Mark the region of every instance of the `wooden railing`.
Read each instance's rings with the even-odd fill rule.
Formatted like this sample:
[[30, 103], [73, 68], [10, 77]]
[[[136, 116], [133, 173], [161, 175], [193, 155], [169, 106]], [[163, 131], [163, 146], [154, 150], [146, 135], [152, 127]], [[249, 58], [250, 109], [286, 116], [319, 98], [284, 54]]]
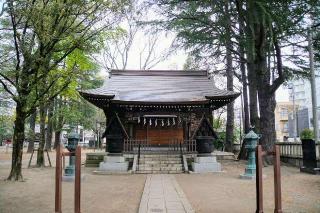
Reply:
[[196, 141], [194, 140], [182, 140], [174, 139], [169, 142], [169, 150], [172, 152], [178, 152], [182, 154], [192, 153], [196, 153], [197, 151], [196, 145]]
[[[296, 158], [301, 158], [303, 157], [302, 144], [301, 142], [279, 142], [275, 144], [280, 146], [280, 155], [281, 157]], [[317, 159], [319, 159], [320, 142], [319, 144], [319, 141], [316, 145]]]
[[148, 140], [127, 139], [125, 140], [124, 141], [124, 153], [132, 154], [151, 153], [169, 153], [167, 154], [174, 153], [196, 153], [196, 141], [194, 140], [181, 140], [173, 139], [169, 141], [167, 145], [162, 146], [158, 146], [153, 144]]
[[142, 149], [143, 149], [147, 148], [149, 144], [147, 140], [128, 139], [125, 139], [124, 142], [124, 147], [123, 152], [126, 153], [137, 153]]

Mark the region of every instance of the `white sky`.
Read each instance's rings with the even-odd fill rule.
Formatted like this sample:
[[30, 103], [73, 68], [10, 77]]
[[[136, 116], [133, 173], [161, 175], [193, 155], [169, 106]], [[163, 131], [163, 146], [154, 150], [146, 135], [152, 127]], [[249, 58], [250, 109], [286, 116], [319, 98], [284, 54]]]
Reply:
[[[176, 70], [182, 69], [187, 57], [187, 52], [183, 50], [177, 50], [176, 53], [170, 56], [166, 59], [162, 61], [154, 67], [152, 69]], [[139, 33], [133, 44], [132, 49], [130, 52], [130, 55], [128, 59], [128, 64], [126, 69], [139, 69], [139, 59], [138, 55], [143, 47], [146, 37], [143, 33]], [[159, 34], [161, 37], [161, 41], [159, 47], [155, 50], [156, 54], [170, 48], [172, 41], [175, 38], [173, 33], [167, 35]], [[289, 90], [282, 86], [276, 91], [276, 98], [277, 102], [285, 101], [289, 101], [289, 95], [288, 91]], [[101, 75], [105, 76], [107, 75], [105, 70], [101, 69]], [[240, 106], [240, 97], [236, 102], [236, 105]], [[221, 88], [218, 84], [217, 86]]]

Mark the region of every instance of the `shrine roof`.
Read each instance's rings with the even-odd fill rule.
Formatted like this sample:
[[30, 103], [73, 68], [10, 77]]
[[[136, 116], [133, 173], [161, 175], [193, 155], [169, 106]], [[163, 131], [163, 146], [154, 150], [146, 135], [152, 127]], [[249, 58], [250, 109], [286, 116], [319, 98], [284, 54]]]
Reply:
[[102, 87], [95, 89], [91, 89], [79, 92], [83, 97], [94, 104], [98, 106], [97, 102], [109, 100], [116, 103], [150, 103], [165, 104], [184, 103], [188, 104], [195, 103], [202, 103], [207, 102], [210, 100], [223, 100], [229, 102], [233, 101], [240, 94], [232, 91], [220, 90], [214, 84], [213, 79], [210, 78], [207, 71], [198, 70], [200, 71], [170, 70], [112, 70], [109, 76]]

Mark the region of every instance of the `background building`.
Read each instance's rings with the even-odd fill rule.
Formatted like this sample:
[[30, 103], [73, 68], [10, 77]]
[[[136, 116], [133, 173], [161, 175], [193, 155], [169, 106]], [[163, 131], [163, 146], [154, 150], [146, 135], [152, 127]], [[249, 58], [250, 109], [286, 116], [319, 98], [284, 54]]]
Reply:
[[[302, 130], [306, 128], [313, 129], [313, 120], [312, 107], [311, 86], [310, 81], [306, 79], [300, 79], [302, 80], [297, 80], [290, 83], [289, 90], [290, 97], [289, 98], [290, 102], [295, 102], [295, 104], [299, 105], [299, 110], [296, 111], [297, 134], [299, 134]], [[318, 117], [318, 122], [320, 122], [320, 73], [318, 70], [316, 73], [316, 85], [317, 97]], [[294, 125], [294, 116], [291, 112], [289, 115], [289, 137], [294, 137], [293, 127]]]
[[[276, 136], [277, 142], [288, 141], [289, 135], [289, 129], [293, 128], [289, 126], [290, 114], [292, 114], [294, 109], [293, 108], [293, 103], [291, 102], [278, 102], [275, 109], [275, 122]], [[296, 109], [298, 109], [298, 105], [296, 105]]]

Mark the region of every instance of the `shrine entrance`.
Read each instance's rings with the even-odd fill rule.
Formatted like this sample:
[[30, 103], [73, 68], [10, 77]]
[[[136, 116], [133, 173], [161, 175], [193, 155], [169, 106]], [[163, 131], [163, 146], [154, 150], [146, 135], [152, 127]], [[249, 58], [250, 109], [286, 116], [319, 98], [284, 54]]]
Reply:
[[136, 131], [136, 139], [141, 140], [148, 140], [150, 144], [150, 145], [157, 146], [161, 147], [169, 145], [170, 141], [175, 140], [183, 141], [183, 127], [161, 126], [154, 127], [146, 126], [148, 127], [141, 128], [137, 128]]

